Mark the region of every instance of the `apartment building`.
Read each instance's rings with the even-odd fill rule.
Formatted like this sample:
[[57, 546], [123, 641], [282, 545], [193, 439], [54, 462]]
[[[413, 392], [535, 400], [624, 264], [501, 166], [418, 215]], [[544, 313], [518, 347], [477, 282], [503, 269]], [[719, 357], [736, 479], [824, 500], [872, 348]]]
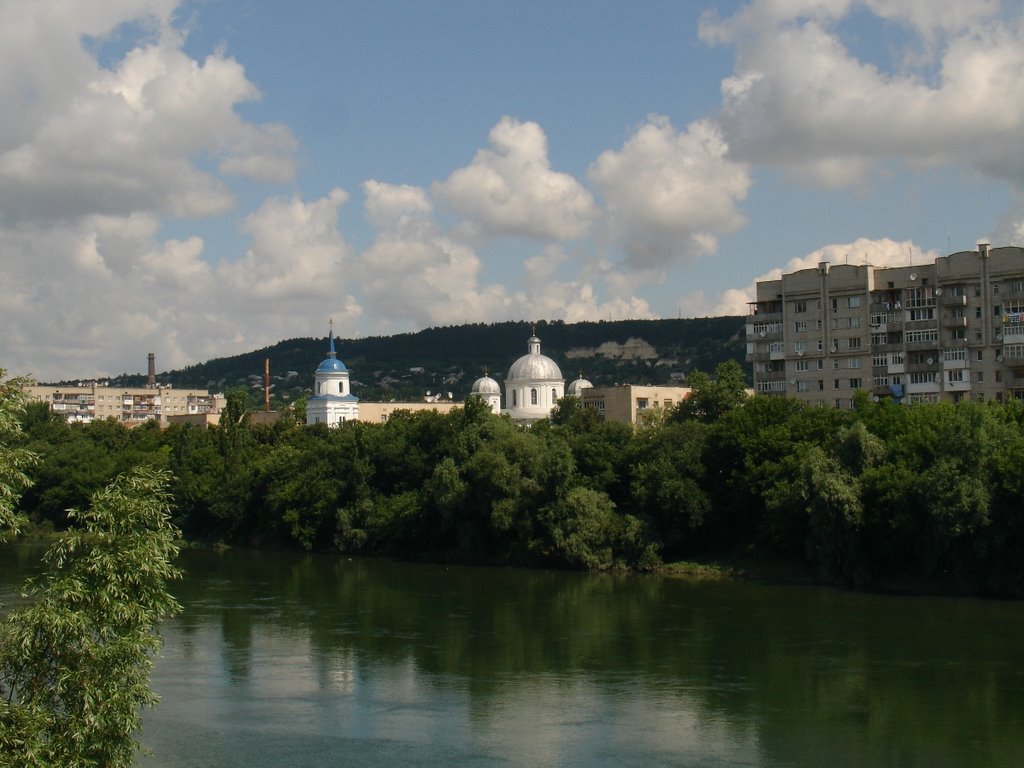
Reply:
[[1012, 398], [1024, 399], [1024, 248], [1014, 247], [993, 248], [982, 242], [975, 251], [956, 252], [928, 264], [878, 268], [867, 265], [831, 265], [827, 262], [768, 281], [759, 282], [747, 321], [747, 361], [753, 365], [755, 392], [788, 396], [819, 405], [851, 408], [856, 391], [904, 403], [926, 403], [967, 398], [980, 400]]
[[52, 410], [71, 422], [88, 423], [96, 419], [112, 418], [131, 424], [140, 423], [149, 419], [163, 421], [172, 416], [220, 413], [222, 398], [218, 395], [211, 395], [207, 390], [189, 389], [177, 389], [167, 386], [129, 388], [111, 387], [95, 382], [76, 385], [52, 386], [28, 386], [26, 391], [30, 399], [47, 402]]

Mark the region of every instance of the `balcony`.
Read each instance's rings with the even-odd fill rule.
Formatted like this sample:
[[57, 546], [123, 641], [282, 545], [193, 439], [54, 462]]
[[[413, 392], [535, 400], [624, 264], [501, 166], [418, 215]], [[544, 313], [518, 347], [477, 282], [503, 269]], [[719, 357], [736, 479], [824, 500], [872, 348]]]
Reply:
[[942, 322], [943, 327], [950, 328], [966, 328], [968, 324], [968, 321], [966, 317], [945, 317]]

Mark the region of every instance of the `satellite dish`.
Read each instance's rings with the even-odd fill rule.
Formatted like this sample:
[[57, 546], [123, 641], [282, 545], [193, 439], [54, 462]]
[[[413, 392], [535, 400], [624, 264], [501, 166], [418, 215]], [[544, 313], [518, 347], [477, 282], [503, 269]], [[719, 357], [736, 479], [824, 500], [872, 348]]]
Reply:
[[1000, 354], [996, 356], [996, 361], [999, 362], [1003, 362], [1003, 358], [1004, 359], [1002, 354]]
[[909, 280], [913, 281], [917, 279], [917, 273], [915, 272], [911, 272], [909, 276]]
[[761, 337], [765, 337], [766, 335], [766, 331], [761, 331], [760, 334]]
[[877, 403], [880, 399], [878, 395], [874, 395], [872, 398], [872, 401]]
[[796, 380], [797, 379], [793, 378], [789, 380], [791, 385], [795, 385], [796, 384]]
[[931, 356], [926, 359], [926, 363], [929, 365], [933, 364], [934, 360]]
[[934, 295], [937, 296], [941, 296], [942, 294], [942, 289], [941, 287], [937, 287], [934, 291]]
[[802, 350], [797, 351], [797, 353], [798, 356], [802, 356], [804, 355], [804, 351]]

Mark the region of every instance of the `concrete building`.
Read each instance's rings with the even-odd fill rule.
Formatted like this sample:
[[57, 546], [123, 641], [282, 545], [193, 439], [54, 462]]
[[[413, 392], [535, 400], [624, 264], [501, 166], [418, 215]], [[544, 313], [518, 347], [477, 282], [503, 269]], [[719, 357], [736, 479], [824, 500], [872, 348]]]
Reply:
[[632, 385], [631, 384], [608, 387], [591, 387], [582, 389], [580, 394], [582, 407], [596, 410], [602, 419], [612, 421], [637, 425], [642, 423], [645, 417], [670, 408], [689, 396], [690, 388], [684, 387]]
[[360, 401], [358, 415], [359, 421], [383, 423], [387, 421], [397, 411], [407, 411], [411, 413], [418, 413], [424, 411], [433, 411], [444, 414], [454, 409], [463, 407], [463, 403], [450, 401], [394, 402], [376, 402]]
[[1024, 398], [1024, 248], [1014, 247], [993, 248], [982, 242], [975, 251], [956, 252], [927, 264], [880, 268], [865, 265], [831, 265], [827, 262], [768, 281], [759, 282], [747, 322], [747, 361], [753, 365], [755, 392], [793, 397], [813, 404], [849, 408], [857, 391], [903, 403]]
[[223, 403], [221, 395], [212, 395], [205, 389], [176, 389], [169, 386], [130, 388], [110, 387], [96, 381], [79, 385], [43, 386], [30, 386], [25, 389], [30, 399], [48, 403], [52, 411], [63, 416], [69, 422], [88, 423], [96, 419], [112, 418], [130, 424], [137, 424], [152, 418], [165, 423], [169, 417], [219, 413]]

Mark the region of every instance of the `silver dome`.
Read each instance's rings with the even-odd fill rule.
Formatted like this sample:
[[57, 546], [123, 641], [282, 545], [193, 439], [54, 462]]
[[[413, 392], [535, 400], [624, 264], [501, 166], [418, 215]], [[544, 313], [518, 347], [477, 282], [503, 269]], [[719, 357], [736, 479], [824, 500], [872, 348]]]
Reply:
[[556, 380], [561, 381], [563, 377], [558, 365], [548, 357], [540, 353], [540, 339], [533, 335], [528, 341], [529, 353], [521, 357], [513, 363], [509, 370], [507, 378], [508, 381], [521, 380], [534, 380], [545, 381]]
[[501, 390], [500, 386], [496, 380], [486, 375], [474, 381], [471, 387], [471, 393], [476, 394], [500, 394]]
[[581, 376], [579, 378], [570, 382], [566, 389], [566, 395], [580, 396], [583, 390], [589, 388], [593, 388], [593, 384]]

